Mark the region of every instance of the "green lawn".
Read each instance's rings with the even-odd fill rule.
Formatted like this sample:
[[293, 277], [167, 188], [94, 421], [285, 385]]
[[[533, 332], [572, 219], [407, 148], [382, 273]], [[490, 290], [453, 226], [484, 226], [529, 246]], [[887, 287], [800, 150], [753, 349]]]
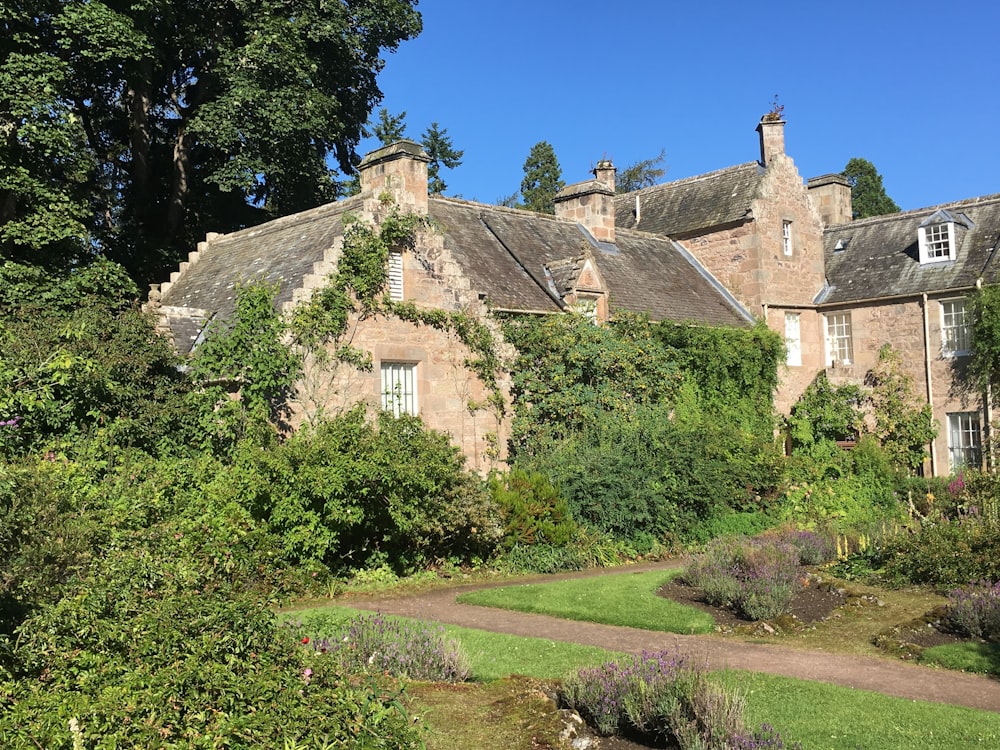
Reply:
[[[1000, 713], [908, 700], [848, 688], [757, 673], [732, 671], [717, 673], [719, 678], [746, 693], [749, 721], [755, 726], [765, 722], [777, 728], [786, 739], [802, 742], [806, 750], [966, 750], [1000, 747]], [[471, 660], [474, 679], [485, 682], [514, 673], [544, 679], [560, 678], [577, 668], [617, 658], [618, 654], [595, 648], [535, 638], [525, 638], [445, 625], [445, 633], [461, 642]], [[283, 619], [301, 621], [307, 630], [315, 635], [330, 635], [339, 624], [363, 612], [344, 607], [330, 606], [282, 613]], [[462, 692], [455, 692], [455, 701], [462, 701]], [[454, 744], [455, 750], [466, 746]]]
[[715, 624], [713, 618], [705, 612], [657, 596], [655, 591], [665, 582], [680, 572], [675, 570], [635, 573], [625, 573], [539, 584], [512, 585], [475, 591], [459, 596], [458, 602], [554, 616], [572, 620], [585, 621], [650, 630], [686, 634], [711, 632]]

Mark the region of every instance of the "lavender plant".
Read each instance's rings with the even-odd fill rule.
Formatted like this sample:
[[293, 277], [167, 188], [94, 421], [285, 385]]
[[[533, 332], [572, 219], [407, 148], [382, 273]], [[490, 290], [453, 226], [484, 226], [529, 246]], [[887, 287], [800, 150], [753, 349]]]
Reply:
[[955, 629], [968, 635], [996, 642], [1000, 641], [1000, 582], [992, 584], [985, 581], [978, 584], [959, 588], [948, 593], [949, 600], [947, 622]]
[[800, 563], [805, 566], [821, 565], [836, 560], [836, 547], [834, 541], [828, 536], [818, 534], [812, 531], [793, 528], [781, 528], [769, 533], [765, 537], [772, 537], [778, 541], [792, 545], [798, 551]]
[[371, 615], [361, 615], [345, 623], [340, 631], [327, 636], [303, 637], [302, 642], [317, 651], [338, 660], [346, 671], [356, 673], [371, 671], [417, 680], [452, 682], [461, 682], [468, 678], [470, 669], [467, 656], [456, 641], [447, 638], [443, 628], [422, 621], [388, 618], [379, 613]]
[[775, 617], [784, 612], [797, 591], [802, 588], [805, 572], [800, 563], [800, 551], [791, 544], [771, 538], [730, 538], [716, 539], [706, 547], [705, 551], [692, 559], [683, 576], [685, 583], [703, 589], [706, 600], [713, 605], [729, 607], [742, 617], [755, 621]]
[[564, 680], [561, 691], [561, 700], [565, 705], [578, 711], [596, 731], [604, 735], [620, 734], [638, 736], [684, 750], [754, 750], [768, 748], [784, 750], [780, 736], [766, 725], [753, 732], [747, 731], [744, 720], [745, 702], [742, 696], [709, 680], [706, 672], [692, 664], [681, 654], [660, 650], [578, 671]]

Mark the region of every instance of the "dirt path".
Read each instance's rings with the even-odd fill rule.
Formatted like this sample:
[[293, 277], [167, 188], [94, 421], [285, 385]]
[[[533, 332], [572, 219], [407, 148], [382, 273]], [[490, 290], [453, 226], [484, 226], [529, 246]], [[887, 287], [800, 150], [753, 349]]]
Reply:
[[[916, 665], [891, 659], [803, 650], [780, 645], [751, 643], [709, 635], [680, 635], [565, 620], [548, 616], [514, 612], [457, 603], [455, 599], [460, 594], [486, 585], [479, 584], [453, 587], [412, 596], [391, 596], [344, 600], [344, 604], [354, 607], [495, 632], [589, 645], [630, 653], [659, 649], [680, 648], [693, 657], [704, 658], [711, 668], [734, 668], [823, 682], [905, 698], [957, 705], [1000, 712], [1000, 680]], [[536, 580], [548, 581], [623, 571], [622, 569], [545, 577]], [[631, 567], [629, 571], [668, 569], [678, 563]]]

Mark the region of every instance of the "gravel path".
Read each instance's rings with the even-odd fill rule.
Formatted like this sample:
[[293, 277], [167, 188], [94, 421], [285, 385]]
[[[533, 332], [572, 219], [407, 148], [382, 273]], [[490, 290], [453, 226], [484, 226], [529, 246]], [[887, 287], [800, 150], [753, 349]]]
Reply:
[[[957, 705], [1000, 712], [1000, 680], [917, 665], [888, 658], [868, 657], [798, 649], [781, 645], [751, 643], [710, 635], [681, 635], [565, 620], [548, 616], [514, 612], [457, 603], [455, 599], [460, 593], [488, 586], [482, 584], [454, 587], [411, 596], [391, 596], [344, 600], [353, 607], [490, 631], [595, 646], [629, 653], [679, 647], [692, 656], [705, 659], [710, 668], [734, 668], [823, 682], [905, 698]], [[622, 569], [545, 577], [536, 580], [545, 581], [622, 571]], [[633, 567], [628, 571], [650, 570], [677, 566], [677, 562]]]

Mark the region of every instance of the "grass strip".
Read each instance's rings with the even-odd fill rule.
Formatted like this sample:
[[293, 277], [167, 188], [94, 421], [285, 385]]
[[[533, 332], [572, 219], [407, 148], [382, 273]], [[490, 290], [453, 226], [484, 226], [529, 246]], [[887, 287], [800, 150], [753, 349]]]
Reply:
[[614, 574], [591, 578], [572, 579], [542, 584], [526, 584], [485, 589], [460, 595], [457, 600], [464, 603], [559, 617], [565, 619], [683, 634], [712, 633], [715, 623], [711, 615], [697, 609], [657, 596], [656, 589], [681, 571], [674, 570]]
[[[786, 739], [800, 742], [809, 750], [966, 750], [1000, 746], [1000, 713], [892, 697], [873, 692], [765, 674], [733, 670], [715, 673], [720, 680], [746, 694], [749, 720], [753, 727], [766, 722], [777, 728]], [[461, 642], [471, 660], [473, 678], [484, 683], [514, 674], [543, 679], [558, 679], [578, 668], [616, 659], [622, 654], [586, 646], [503, 634], [445, 625], [445, 633]], [[318, 635], [327, 634], [351, 618], [369, 612], [333, 605], [282, 613], [284, 620], [298, 621]], [[455, 740], [453, 750], [480, 747]], [[455, 691], [456, 700], [462, 701], [462, 691]]]

